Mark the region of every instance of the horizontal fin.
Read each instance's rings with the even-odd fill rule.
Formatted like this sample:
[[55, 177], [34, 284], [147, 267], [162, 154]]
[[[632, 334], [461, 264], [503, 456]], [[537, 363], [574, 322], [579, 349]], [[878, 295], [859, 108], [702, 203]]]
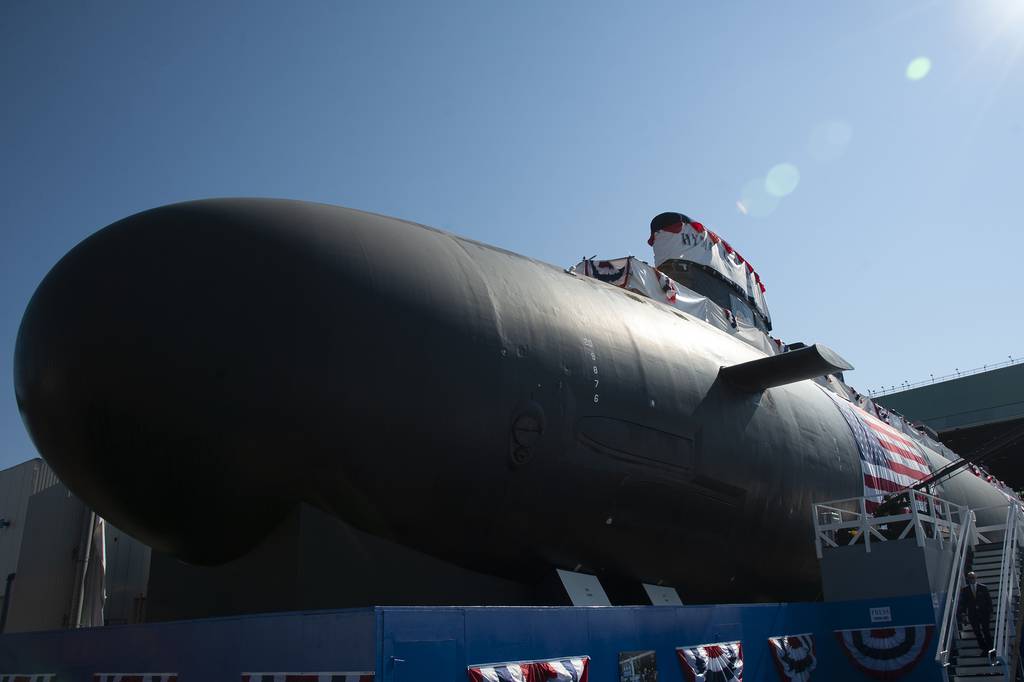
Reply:
[[849, 363], [825, 345], [816, 344], [810, 346], [768, 357], [722, 368], [719, 373], [720, 377], [734, 387], [747, 392], [761, 392], [765, 389], [853, 369]]

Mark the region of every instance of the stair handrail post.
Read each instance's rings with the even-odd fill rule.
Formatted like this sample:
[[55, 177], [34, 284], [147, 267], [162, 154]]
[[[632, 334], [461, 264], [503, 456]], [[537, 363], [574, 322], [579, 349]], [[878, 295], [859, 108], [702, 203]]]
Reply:
[[996, 659], [1002, 661], [1005, 676], [1008, 656], [1007, 621], [1011, 599], [1011, 576], [1015, 569], [1015, 553], [1018, 515], [1015, 504], [1010, 503], [1007, 507], [1007, 513], [1003, 544], [1003, 553], [1000, 565], [999, 588], [998, 604], [996, 618], [996, 631], [994, 646]]
[[816, 503], [813, 507], [812, 517], [815, 541], [816, 556], [819, 561], [823, 558], [821, 538], [821, 524], [819, 518], [821, 511]]
[[870, 553], [871, 549], [870, 544], [870, 527], [867, 514], [865, 498], [863, 496], [859, 498], [858, 503], [860, 519], [860, 529], [864, 540], [866, 553]]
[[[1019, 644], [1024, 624], [1024, 608], [1018, 607], [1018, 612], [1014, 620], [1012, 639], [1013, 644], [1010, 648], [1010, 656], [1005, 663], [1006, 677], [1009, 678], [1009, 671], [1017, 671], [1020, 666], [1020, 648]], [[1017, 532], [1013, 546], [1014, 560], [1017, 561], [1019, 548], [1023, 543], [1024, 527], [1021, 522], [1022, 518], [1022, 510], [1018, 503], [1011, 502], [1011, 506], [1016, 509], [1017, 519]], [[1020, 579], [1016, 577], [1016, 569], [1010, 580], [1019, 596], [1021, 590]]]
[[945, 602], [938, 639], [935, 660], [944, 668], [948, 664], [952, 640], [955, 635], [954, 625], [959, 607], [960, 581], [962, 576], [968, 547], [971, 543], [975, 522], [975, 513], [968, 508], [965, 513], [960, 529], [958, 541], [955, 547], [947, 588]]
[[920, 548], [924, 548], [924, 529], [921, 521], [917, 496], [915, 492], [911, 491], [910, 498], [910, 510], [912, 514], [912, 523], [913, 523], [917, 546]]

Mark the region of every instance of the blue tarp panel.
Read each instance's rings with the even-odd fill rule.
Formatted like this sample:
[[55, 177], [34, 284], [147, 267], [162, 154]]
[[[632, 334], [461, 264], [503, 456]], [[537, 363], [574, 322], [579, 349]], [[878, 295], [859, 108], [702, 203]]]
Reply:
[[[619, 651], [656, 650], [660, 682], [680, 682], [683, 678], [675, 653], [675, 647], [738, 639], [744, 644], [745, 681], [778, 680], [766, 641], [769, 636], [815, 633], [819, 663], [813, 680], [868, 680], [846, 659], [833, 634], [833, 630], [888, 626], [871, 622], [870, 607], [889, 606], [894, 626], [935, 623], [931, 595], [917, 597], [849, 602], [675, 607], [404, 607], [278, 614], [0, 636], [0, 673], [58, 673], [58, 682], [88, 682], [94, 672], [178, 672], [179, 682], [239, 680], [242, 672], [307, 672], [375, 669], [382, 682], [466, 682], [466, 665], [584, 655], [591, 656], [590, 681], [618, 682]], [[920, 662], [905, 680], [912, 682], [941, 679], [934, 661], [934, 635]]]

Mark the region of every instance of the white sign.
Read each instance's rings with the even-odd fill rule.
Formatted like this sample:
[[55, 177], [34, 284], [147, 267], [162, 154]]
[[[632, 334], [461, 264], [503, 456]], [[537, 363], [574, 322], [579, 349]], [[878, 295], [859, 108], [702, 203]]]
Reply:
[[891, 608], [887, 606], [885, 607], [872, 607], [869, 609], [870, 613], [870, 618], [872, 623], [887, 623], [892, 621]]
[[674, 588], [654, 585], [643, 583], [643, 587], [652, 605], [659, 605], [682, 606], [683, 604], [677, 592]]
[[611, 606], [610, 601], [596, 576], [559, 569], [555, 569], [572, 602], [573, 606]]

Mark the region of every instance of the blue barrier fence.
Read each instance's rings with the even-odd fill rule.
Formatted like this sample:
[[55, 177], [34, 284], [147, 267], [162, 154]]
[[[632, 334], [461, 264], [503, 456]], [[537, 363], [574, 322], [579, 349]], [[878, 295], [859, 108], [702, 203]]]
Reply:
[[[851, 664], [833, 634], [835, 630], [935, 623], [932, 595], [849, 602], [672, 607], [402, 607], [276, 614], [0, 636], [0, 673], [56, 673], [58, 682], [87, 682], [95, 672], [177, 672], [179, 682], [240, 679], [241, 672], [377, 670], [377, 679], [389, 682], [465, 682], [467, 665], [590, 655], [590, 682], [619, 682], [619, 652], [655, 650], [660, 682], [680, 682], [684, 679], [675, 652], [676, 647], [739, 639], [744, 647], [744, 681], [779, 680], [770, 655], [767, 637], [814, 633], [819, 664], [813, 678], [824, 680], [869, 680]], [[909, 682], [941, 679], [934, 661], [934, 635], [919, 663], [903, 678]], [[888, 607], [892, 623], [872, 623], [871, 608]]]
[[[655, 650], [660, 682], [678, 682], [684, 679], [674, 650], [679, 646], [735, 640], [742, 641], [744, 654], [744, 681], [779, 680], [769, 651], [768, 636], [814, 633], [819, 664], [814, 678], [825, 680], [863, 680], [870, 679], [852, 666], [833, 633], [836, 629], [885, 628], [889, 623], [871, 623], [871, 607], [889, 607], [893, 625], [933, 624], [935, 620], [931, 595], [918, 597], [850, 602], [674, 607], [550, 608], [384, 608], [377, 611], [379, 640], [377, 667], [380, 680], [399, 682], [418, 680], [466, 681], [466, 665], [522, 660], [537, 660], [583, 654], [591, 656], [590, 682], [619, 682], [618, 655], [622, 651]], [[934, 634], [920, 661], [902, 680], [940, 680], [940, 671], [932, 660], [935, 651]]]

